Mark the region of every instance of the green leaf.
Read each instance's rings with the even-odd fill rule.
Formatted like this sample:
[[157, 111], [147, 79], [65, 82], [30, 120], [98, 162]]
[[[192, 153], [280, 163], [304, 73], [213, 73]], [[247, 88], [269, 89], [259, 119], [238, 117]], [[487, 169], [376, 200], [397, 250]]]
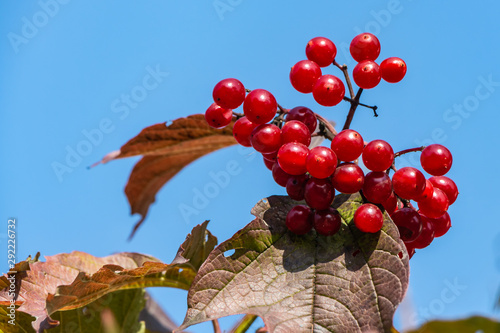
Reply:
[[364, 332], [372, 330], [378, 332], [391, 332], [393, 316], [407, 289], [409, 272], [408, 257], [404, 244], [400, 239], [397, 228], [386, 215], [382, 230], [374, 234], [361, 233], [353, 224], [352, 218], [361, 201], [359, 196], [338, 195], [332, 206], [338, 209], [343, 219], [342, 229], [336, 235], [327, 237], [319, 235], [313, 231], [301, 237], [289, 232], [285, 225], [286, 214], [296, 203], [287, 197], [273, 196], [263, 200], [255, 206], [252, 212], [257, 218], [229, 239], [216, 248], [201, 267], [188, 294], [188, 311], [181, 329], [194, 324], [230, 315], [246, 313], [261, 316], [269, 332]]
[[445, 332], [460, 333], [474, 333], [478, 332], [485, 333], [500, 333], [500, 323], [491, 319], [483, 317], [476, 316], [461, 320], [451, 321], [432, 321], [426, 323], [418, 329], [407, 332], [405, 333], [441, 333]]

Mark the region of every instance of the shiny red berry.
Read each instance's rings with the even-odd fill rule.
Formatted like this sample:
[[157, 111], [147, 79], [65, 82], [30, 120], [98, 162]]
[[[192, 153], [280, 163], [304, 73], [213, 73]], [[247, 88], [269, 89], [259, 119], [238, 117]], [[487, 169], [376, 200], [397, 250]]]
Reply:
[[292, 109], [287, 113], [285, 117], [285, 121], [297, 120], [303, 122], [309, 129], [310, 133], [314, 132], [317, 126], [317, 119], [314, 112], [308, 108], [303, 106], [299, 106]]
[[403, 167], [395, 172], [392, 178], [394, 192], [402, 198], [407, 199], [413, 199], [419, 197], [425, 189], [426, 180], [423, 174], [419, 170], [412, 167]]
[[331, 207], [329, 207], [325, 210], [316, 210], [314, 214], [314, 220], [313, 224], [316, 231], [320, 234], [325, 236], [329, 236], [333, 235], [339, 231], [342, 223], [342, 219], [338, 211]]
[[351, 41], [350, 48], [350, 52], [352, 57], [358, 62], [365, 60], [376, 60], [380, 53], [381, 48], [380, 43], [377, 37], [370, 33], [363, 33], [358, 35]]
[[362, 188], [363, 194], [368, 201], [372, 203], [381, 204], [385, 202], [390, 196], [393, 192], [392, 189], [392, 183], [390, 177], [384, 172], [379, 171], [377, 172], [373, 171], [365, 175], [364, 179], [364, 183]]
[[251, 133], [258, 125], [253, 123], [249, 121], [247, 117], [244, 116], [236, 121], [233, 127], [233, 135], [237, 142], [241, 145], [247, 147], [252, 147], [251, 140]]
[[345, 87], [342, 81], [337, 77], [333, 75], [326, 74], [320, 77], [316, 82], [313, 88], [313, 96], [317, 103], [323, 106], [333, 106], [339, 104], [343, 100], [345, 93]]
[[303, 235], [307, 233], [312, 229], [313, 225], [313, 215], [310, 208], [304, 205], [297, 205], [292, 208], [288, 213], [286, 217], [286, 225], [289, 230], [293, 233], [299, 235]]
[[394, 193], [393, 191], [390, 196], [382, 203], [382, 205], [388, 214], [391, 215], [396, 211], [397, 211], [399, 202], [398, 199]]
[[390, 144], [383, 140], [373, 140], [364, 147], [362, 157], [364, 165], [369, 169], [373, 171], [384, 171], [391, 167], [394, 160], [394, 152]]
[[397, 57], [391, 57], [384, 60], [380, 65], [380, 71], [382, 79], [390, 83], [395, 83], [401, 81], [404, 77], [406, 73], [407, 69], [406, 63], [401, 59]]
[[433, 237], [440, 237], [444, 235], [448, 232], [451, 227], [451, 220], [449, 215], [446, 211], [443, 215], [435, 219], [429, 218], [434, 228], [435, 233]]
[[425, 148], [422, 152], [420, 159], [422, 167], [428, 173], [434, 176], [441, 176], [447, 173], [451, 167], [453, 161], [451, 152], [445, 147], [439, 144], [431, 144]]
[[246, 97], [243, 104], [243, 110], [245, 115], [252, 123], [259, 124], [263, 124], [268, 122], [272, 120], [276, 114], [277, 108], [277, 103], [275, 97], [271, 93], [266, 90], [262, 89], [255, 89], [250, 92]]
[[297, 63], [291, 68], [289, 77], [292, 85], [296, 90], [302, 93], [312, 93], [314, 85], [318, 79], [322, 75], [321, 68], [315, 62], [308, 60], [302, 60]]
[[428, 180], [430, 179], [426, 179], [426, 183], [424, 191], [417, 197], [414, 198], [414, 200], [418, 202], [418, 201], [425, 200], [432, 197], [434, 191], [434, 187], [432, 183]]
[[331, 143], [331, 148], [335, 153], [338, 159], [342, 161], [353, 161], [359, 157], [363, 151], [364, 143], [362, 136], [356, 131], [350, 129], [346, 129], [338, 133], [333, 139]]
[[231, 122], [232, 118], [232, 110], [223, 108], [218, 105], [214, 103], [205, 111], [205, 118], [209, 126], [218, 129], [222, 128], [226, 126]]
[[378, 65], [373, 61], [368, 60], [364, 60], [356, 65], [353, 70], [353, 79], [357, 85], [361, 88], [365, 89], [369, 89], [373, 88], [378, 85], [381, 79], [380, 70]]
[[422, 221], [422, 227], [420, 235], [413, 241], [411, 242], [406, 242], [408, 247], [409, 246], [416, 249], [422, 249], [430, 245], [435, 237], [435, 233], [433, 225], [430, 221], [426, 216], [420, 215], [420, 217]]
[[287, 185], [288, 180], [293, 176], [289, 174], [282, 170], [278, 163], [277, 162], [273, 165], [272, 170], [272, 174], [273, 178], [277, 184], [283, 187], [286, 187]]
[[433, 196], [424, 200], [418, 201], [418, 206], [421, 213], [430, 218], [437, 218], [443, 215], [447, 211], [449, 204], [448, 199], [446, 195], [443, 191], [436, 187], [434, 187]]
[[454, 181], [449, 178], [445, 176], [434, 176], [428, 179], [433, 185], [433, 186], [438, 188], [442, 190], [447, 196], [449, 203], [449, 205], [453, 204], [456, 200], [459, 193], [458, 190], [457, 186]]
[[267, 166], [265, 167], [272, 171], [273, 168], [276, 163], [275, 161], [269, 160], [265, 158], [263, 158], [264, 165]]
[[408, 207], [405, 207], [398, 210], [391, 215], [391, 218], [398, 228], [400, 235], [401, 239], [406, 242], [410, 242], [415, 240], [420, 234], [422, 229], [422, 221], [420, 216], [418, 212], [413, 209]]
[[357, 208], [353, 218], [355, 226], [361, 231], [369, 233], [375, 233], [381, 230], [383, 223], [384, 219], [382, 213], [378, 207], [370, 203], [366, 203]]
[[227, 109], [235, 109], [239, 107], [243, 102], [245, 98], [245, 89], [243, 85], [239, 80], [233, 78], [229, 78], [221, 81], [215, 85], [213, 92], [213, 98], [215, 103], [220, 106]]
[[306, 162], [306, 166], [307, 170], [312, 177], [318, 178], [322, 179], [331, 176], [334, 172], [337, 166], [337, 158], [334, 152], [330, 149], [326, 147], [321, 146], [317, 146], [310, 150]]
[[310, 207], [315, 209], [322, 210], [327, 209], [333, 202], [335, 195], [335, 191], [333, 186], [331, 182], [328, 178], [324, 179], [310, 178], [306, 184], [304, 196], [306, 202]]
[[305, 188], [305, 186], [310, 177], [306, 174], [302, 175], [292, 176], [288, 179], [286, 186], [286, 189], [287, 193], [291, 199], [298, 201], [304, 200]]
[[271, 153], [278, 150], [281, 145], [281, 130], [276, 125], [270, 124], [263, 124], [258, 126], [252, 131], [251, 136], [251, 144], [255, 150], [261, 153]]
[[280, 166], [284, 171], [292, 175], [300, 175], [306, 173], [306, 160], [309, 153], [308, 147], [303, 144], [295, 142], [290, 142], [292, 143], [287, 143], [282, 146], [281, 147], [278, 152], [277, 159]]
[[332, 41], [327, 38], [323, 37], [315, 37], [309, 41], [306, 47], [306, 55], [308, 59], [315, 62], [321, 67], [326, 67], [332, 64], [337, 52], [336, 46]]
[[357, 165], [353, 163], [341, 163], [336, 169], [333, 175], [332, 179], [332, 183], [337, 191], [348, 194], [358, 192], [362, 188], [364, 181], [364, 174], [361, 168]]
[[311, 139], [311, 134], [307, 126], [303, 123], [296, 120], [286, 121], [281, 130], [281, 136], [282, 144], [293, 142], [298, 142], [303, 144], [309, 146]]

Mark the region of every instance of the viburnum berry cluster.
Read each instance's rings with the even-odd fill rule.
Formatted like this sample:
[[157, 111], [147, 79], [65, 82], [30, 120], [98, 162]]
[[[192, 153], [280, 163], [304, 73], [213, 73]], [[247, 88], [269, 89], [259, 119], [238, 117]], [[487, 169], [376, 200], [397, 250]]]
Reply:
[[[403, 60], [394, 57], [386, 59], [379, 65], [374, 62], [380, 54], [380, 41], [371, 33], [362, 33], [354, 38], [350, 46], [351, 55], [358, 62], [353, 71], [353, 78], [360, 89], [354, 94], [347, 67], [336, 62], [336, 45], [330, 40], [321, 36], [311, 39], [306, 46], [307, 60], [301, 60], [290, 69], [290, 80], [293, 87], [301, 93], [311, 93], [319, 105], [334, 106], [345, 100], [351, 104], [343, 130], [338, 133], [328, 121], [307, 107], [302, 106], [286, 109], [277, 103], [276, 99], [269, 91], [262, 89], [247, 90], [239, 80], [232, 78], [222, 80], [214, 87], [213, 94], [214, 103], [206, 110], [205, 117], [210, 127], [219, 128], [227, 126], [234, 120], [233, 135], [238, 143], [246, 147], [251, 147], [261, 154], [276, 183], [285, 188], [290, 198], [299, 202], [289, 212], [286, 218], [286, 225], [290, 231], [298, 235], [306, 234], [314, 228], [318, 234], [330, 236], [338, 232], [342, 224], [342, 216], [331, 206], [336, 193], [352, 194], [359, 192], [364, 202], [356, 211], [353, 218], [355, 226], [363, 232], [374, 233], [381, 231], [384, 220], [384, 212], [388, 214], [397, 226], [411, 257], [415, 251], [429, 245], [434, 238], [444, 235], [452, 225], [447, 211], [449, 206], [454, 203], [458, 195], [457, 185], [445, 175], [452, 167], [452, 155], [446, 147], [436, 144], [394, 152], [390, 144], [382, 139], [365, 142], [360, 133], [349, 128], [357, 106], [371, 108], [377, 117], [376, 108], [359, 102], [363, 89], [375, 87], [382, 78], [389, 82], [400, 82], [406, 73], [406, 65]], [[421, 171], [413, 167], [404, 167], [397, 170], [394, 162], [397, 157], [407, 153], [421, 151], [421, 166], [431, 177], [427, 179]], [[351, 98], [345, 97], [345, 86], [341, 79], [333, 75], [322, 75], [321, 68], [332, 65], [342, 70]], [[330, 146], [311, 145], [312, 137], [321, 136], [331, 140]], [[232, 111], [242, 105], [243, 114]], [[361, 160], [366, 172], [358, 165]]]

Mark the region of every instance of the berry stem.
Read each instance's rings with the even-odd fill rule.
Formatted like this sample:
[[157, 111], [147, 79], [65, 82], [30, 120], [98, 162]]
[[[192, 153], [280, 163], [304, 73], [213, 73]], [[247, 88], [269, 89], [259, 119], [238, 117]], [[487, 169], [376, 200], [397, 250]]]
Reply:
[[215, 333], [222, 333], [221, 330], [219, 323], [217, 319], [216, 319], [212, 320], [212, 321], [214, 332]]
[[[360, 106], [362, 106], [373, 110], [375, 118], [376, 117], [378, 117], [378, 115], [376, 111], [379, 108], [376, 106], [372, 106], [362, 103], [358, 101], [357, 104]], [[352, 103], [356, 103], [353, 99], [346, 97], [344, 97], [343, 100]]]
[[403, 155], [407, 153], [414, 152], [422, 151], [425, 147], [426, 146], [422, 146], [420, 147], [412, 148], [400, 151], [396, 153], [395, 152], [394, 158], [398, 157], [399, 156]]
[[239, 119], [243, 117], [245, 115], [242, 113], [238, 113], [233, 111], [232, 113], [234, 117], [235, 115], [236, 119]]
[[343, 73], [346, 81], [351, 98], [351, 99], [354, 98], [354, 92], [349, 75], [347, 65], [341, 65], [336, 62], [334, 59], [333, 64], [334, 65], [340, 69]]
[[351, 123], [355, 112], [357, 107], [359, 104], [359, 100], [363, 90], [363, 88], [359, 88], [357, 92], [355, 98], [350, 101], [351, 105], [349, 112], [346, 119], [345, 123], [342, 130], [349, 129]]
[[337, 134], [337, 132], [332, 124], [326, 119], [320, 115], [316, 113], [315, 113], [317, 120], [318, 118], [320, 131], [319, 133], [330, 140], [332, 140]]

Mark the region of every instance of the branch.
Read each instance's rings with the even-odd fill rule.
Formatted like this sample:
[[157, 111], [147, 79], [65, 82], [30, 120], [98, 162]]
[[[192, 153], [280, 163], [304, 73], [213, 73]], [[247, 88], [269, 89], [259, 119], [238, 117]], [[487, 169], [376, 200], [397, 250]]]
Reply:
[[396, 153], [395, 152], [394, 158], [398, 157], [407, 153], [413, 152], [424, 151], [422, 150], [426, 147], [425, 146], [421, 146], [421, 147], [412, 148], [400, 151]]
[[344, 125], [343, 130], [348, 129], [349, 129], [351, 123], [355, 112], [358, 105], [359, 105], [359, 101], [363, 88], [359, 88], [359, 89], [356, 94], [356, 95], [352, 101], [351, 99], [351, 106]]
[[[320, 123], [320, 132], [322, 135], [331, 140], [337, 135], [337, 132], [330, 122], [319, 114], [315, 113], [316, 117]], [[322, 127], [326, 130], [321, 133], [322, 132], [322, 128], [321, 127]]]
[[222, 333], [220, 327], [219, 323], [217, 319], [216, 319], [212, 320], [212, 321], [214, 332], [215, 333]]
[[341, 65], [336, 62], [334, 59], [333, 64], [334, 65], [340, 69], [343, 73], [346, 81], [351, 98], [351, 99], [354, 98], [354, 93], [350, 78], [348, 72], [348, 70], [347, 65]]
[[241, 320], [237, 322], [231, 330], [230, 333], [243, 333], [247, 331], [257, 318], [257, 316], [255, 315], [250, 314], [246, 314]]

